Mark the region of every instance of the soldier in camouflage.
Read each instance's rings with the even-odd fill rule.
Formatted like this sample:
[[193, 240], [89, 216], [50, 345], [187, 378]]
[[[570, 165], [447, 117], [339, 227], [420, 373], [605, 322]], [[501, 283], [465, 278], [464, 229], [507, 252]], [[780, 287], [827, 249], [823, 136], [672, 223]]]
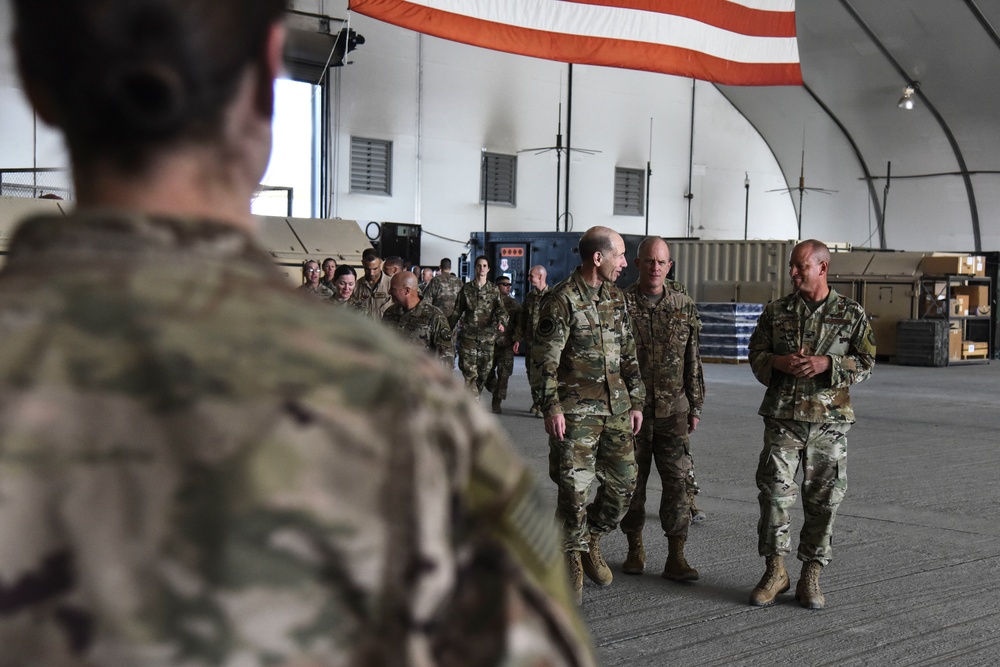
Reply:
[[[549, 475], [558, 487], [556, 516], [563, 529], [563, 547], [566, 552], [572, 586], [579, 602], [582, 598], [583, 573], [603, 587], [612, 583], [612, 574], [600, 551], [600, 538], [614, 530], [627, 508], [635, 486], [634, 436], [642, 425], [642, 409], [646, 398], [624, 298], [614, 281], [627, 264], [623, 239], [614, 231], [604, 227], [593, 227], [583, 234], [578, 245], [582, 264], [543, 300], [530, 361], [538, 368], [546, 433], [550, 436]], [[594, 479], [600, 482], [592, 504], [586, 505]]]
[[629, 550], [622, 569], [627, 574], [642, 574], [646, 558], [642, 535], [645, 518], [646, 483], [654, 461], [662, 483], [659, 515], [661, 526], [668, 539], [668, 555], [662, 574], [664, 578], [680, 581], [697, 580], [700, 574], [687, 563], [684, 551], [692, 515], [689, 488], [693, 467], [689, 435], [698, 427], [704, 398], [704, 376], [699, 351], [700, 320], [696, 306], [680, 284], [666, 278], [672, 266], [669, 246], [660, 237], [648, 237], [639, 246], [636, 260], [640, 279], [624, 291], [636, 344], [637, 356], [646, 393], [642, 428], [636, 440], [637, 484], [629, 509], [620, 525], [628, 540]]
[[766, 561], [765, 574], [749, 596], [751, 605], [768, 606], [791, 585], [782, 559], [791, 551], [789, 508], [795, 504], [800, 489], [794, 478], [801, 467], [803, 477], [801, 486], [804, 516], [797, 554], [803, 565], [795, 596], [803, 607], [819, 610], [826, 602], [819, 585], [820, 570], [832, 560], [831, 540], [837, 509], [846, 492], [847, 432], [855, 420], [848, 388], [870, 377], [876, 354], [874, 335], [862, 306], [831, 289], [826, 282], [830, 258], [829, 249], [819, 241], [809, 239], [794, 246], [788, 268], [796, 292], [766, 305], [749, 342], [749, 356], [754, 376], [768, 388], [758, 413], [764, 417], [764, 444], [756, 474], [760, 512], [758, 527], [758, 552]]
[[488, 280], [489, 264], [485, 256], [475, 258], [474, 266], [475, 278], [463, 285], [458, 297], [455, 309], [449, 319], [449, 323], [453, 328], [461, 326], [458, 332], [458, 364], [468, 387], [476, 397], [480, 397], [493, 364], [494, 346], [498, 336], [504, 332], [509, 319], [500, 297], [500, 293], [496, 286]]
[[533, 288], [524, 299], [521, 313], [514, 336], [515, 340], [513, 350], [514, 354], [523, 353], [525, 360], [525, 365], [532, 396], [531, 414], [542, 418], [539, 395], [540, 385], [534, 365], [530, 363], [531, 355], [531, 345], [539, 320], [540, 306], [542, 298], [548, 294], [547, 271], [544, 266], [536, 265], [530, 269], [528, 276], [530, 284]]
[[439, 309], [450, 319], [455, 309], [459, 294], [462, 288], [462, 280], [451, 272], [452, 263], [450, 258], [443, 258], [440, 263], [440, 273], [430, 281], [423, 295], [433, 305]]
[[321, 271], [319, 264], [314, 260], [306, 260], [302, 266], [302, 274], [303, 282], [299, 289], [301, 293], [306, 294], [324, 300], [330, 304], [335, 295], [334, 291], [322, 283], [320, 279]]
[[415, 273], [403, 271], [392, 276], [390, 290], [393, 303], [383, 317], [382, 321], [441, 360], [449, 370], [453, 368], [454, 362], [451, 330], [445, 317], [439, 310], [418, 295], [418, 283]]
[[382, 262], [375, 249], [367, 248], [362, 255], [363, 277], [357, 281], [352, 297], [359, 309], [373, 319], [380, 320], [392, 302], [389, 292], [391, 276], [382, 270]]
[[52, 7], [36, 0], [13, 0], [15, 48], [38, 114], [65, 131], [79, 204], [74, 215], [29, 219], [15, 233], [0, 280], [0, 662], [5, 667], [133, 667], [595, 664], [570, 597], [556, 533], [533, 480], [495, 424], [436, 361], [415, 353], [390, 332], [345, 309], [332, 313], [303, 302], [252, 238], [249, 202], [270, 155], [274, 81], [282, 66], [282, 0], [71, 0]]
[[504, 331], [498, 335], [494, 347], [493, 364], [485, 384], [486, 389], [492, 393], [492, 411], [499, 415], [502, 411], [501, 404], [506, 398], [509, 379], [513, 372], [514, 358], [514, 342], [513, 333], [518, 329], [521, 311], [521, 305], [510, 295], [512, 283], [509, 276], [500, 276], [495, 281], [501, 296], [501, 301], [509, 319]]

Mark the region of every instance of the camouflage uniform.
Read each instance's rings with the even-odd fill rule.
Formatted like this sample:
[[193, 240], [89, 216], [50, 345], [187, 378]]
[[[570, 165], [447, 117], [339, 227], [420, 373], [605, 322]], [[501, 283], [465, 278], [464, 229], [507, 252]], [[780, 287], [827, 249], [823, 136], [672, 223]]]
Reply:
[[429, 300], [431, 304], [440, 309], [445, 316], [450, 319], [455, 309], [458, 297], [463, 285], [462, 280], [456, 275], [449, 273], [441, 273], [431, 280], [422, 296]]
[[691, 518], [689, 484], [693, 474], [693, 464], [688, 433], [689, 417], [700, 418], [704, 397], [704, 377], [699, 351], [699, 335], [701, 324], [695, 304], [673, 281], [666, 281], [661, 299], [655, 303], [646, 298], [637, 282], [624, 291], [646, 394], [642, 428], [636, 440], [637, 486], [629, 510], [620, 524], [624, 533], [641, 533], [644, 525], [647, 481], [653, 460], [662, 482], [659, 516], [664, 535], [687, 537]]
[[286, 280], [242, 232], [222, 224], [107, 213], [31, 220], [16, 233], [0, 282], [0, 662], [7, 667], [286, 665], [594, 664], [567, 589], [564, 559], [536, 486], [491, 419], [472, 403], [440, 364], [399, 344], [393, 334], [348, 311], [331, 315], [291, 297]]
[[335, 297], [335, 293], [329, 288], [325, 286], [320, 282], [316, 289], [312, 289], [309, 284], [303, 284], [298, 288], [302, 293], [330, 302]]
[[488, 377], [485, 384], [486, 388], [494, 395], [494, 399], [505, 400], [507, 395], [507, 389], [510, 377], [513, 371], [514, 358], [513, 345], [515, 341], [516, 330], [519, 326], [521, 311], [521, 305], [514, 299], [508, 295], [500, 298], [509, 319], [504, 331], [498, 335], [494, 347], [493, 363]]
[[494, 345], [499, 333], [499, 325], [508, 325], [508, 316], [502, 302], [498, 288], [489, 280], [480, 288], [474, 280], [464, 283], [457, 299], [455, 309], [448, 320], [453, 329], [461, 322], [461, 328], [458, 332], [458, 346], [459, 368], [465, 378], [466, 385], [476, 396], [480, 395], [492, 367]]
[[379, 280], [372, 285], [362, 276], [358, 278], [355, 289], [351, 298], [365, 314], [374, 319], [378, 320], [382, 318], [385, 312], [392, 304], [391, 297], [389, 292], [391, 277], [383, 271]]
[[551, 292], [547, 284], [544, 290], [532, 290], [525, 297], [515, 334], [515, 340], [520, 343], [520, 350], [524, 356], [526, 370], [532, 395], [532, 403], [536, 406], [540, 404], [539, 389], [539, 379], [536, 372], [536, 368], [530, 361], [534, 334], [537, 329], [540, 313], [541, 300]]
[[[578, 267], [571, 276], [554, 287], [542, 302], [539, 324], [536, 331], [531, 360], [541, 379], [541, 407], [546, 417], [565, 414], [566, 432], [563, 442], [550, 436], [549, 474], [558, 487], [556, 518], [562, 522], [564, 551], [589, 551], [588, 532], [603, 536], [614, 529], [627, 509], [635, 486], [636, 468], [629, 410], [641, 410], [646, 397], [636, 356], [636, 350], [622, 291], [612, 283], [604, 282], [596, 289], [588, 286]], [[589, 506], [585, 506], [595, 477], [599, 482], [596, 498]]]
[[392, 304], [381, 320], [401, 334], [417, 343], [442, 361], [449, 369], [453, 368], [454, 362], [453, 355], [452, 332], [444, 315], [435, 307], [422, 298], [411, 310], [407, 311], [398, 304]]
[[[798, 558], [803, 561], [816, 561], [825, 566], [831, 559], [831, 538], [837, 509], [846, 492], [846, 433], [855, 420], [848, 387], [869, 378], [875, 362], [875, 340], [866, 315], [861, 306], [833, 290], [814, 313], [797, 292], [766, 305], [749, 342], [749, 356], [754, 376], [768, 388], [759, 411], [765, 422], [764, 444], [756, 474], [760, 512], [758, 527], [758, 548], [761, 556], [790, 554], [790, 518], [787, 510], [795, 504], [799, 489], [794, 479], [800, 465], [803, 469], [802, 497], [805, 518], [799, 541]], [[803, 348], [811, 355], [828, 355], [831, 361], [830, 370], [814, 378], [799, 378], [773, 369], [772, 357], [794, 353]]]

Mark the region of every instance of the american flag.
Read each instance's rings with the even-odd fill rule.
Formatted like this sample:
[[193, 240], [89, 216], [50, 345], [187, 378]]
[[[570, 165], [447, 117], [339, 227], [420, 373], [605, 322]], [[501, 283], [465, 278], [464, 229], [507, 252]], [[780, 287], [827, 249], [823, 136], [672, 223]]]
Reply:
[[480, 47], [558, 61], [653, 71], [731, 85], [802, 85], [796, 36], [794, 0], [350, 0], [350, 10], [418, 32]]

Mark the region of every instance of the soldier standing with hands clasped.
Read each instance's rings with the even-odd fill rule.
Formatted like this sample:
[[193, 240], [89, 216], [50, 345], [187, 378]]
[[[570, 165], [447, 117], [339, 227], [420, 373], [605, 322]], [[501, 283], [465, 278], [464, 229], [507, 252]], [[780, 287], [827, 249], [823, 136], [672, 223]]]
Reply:
[[699, 349], [700, 322], [695, 304], [684, 292], [682, 284], [666, 279], [672, 265], [668, 244], [658, 237], [648, 237], [639, 246], [636, 260], [640, 278], [624, 291], [636, 344], [638, 359], [646, 394], [642, 428], [636, 440], [637, 484], [629, 510], [621, 522], [621, 528], [628, 540], [629, 552], [622, 569], [626, 574], [642, 574], [646, 562], [642, 537], [645, 515], [646, 484], [653, 461], [663, 483], [659, 511], [661, 526], [668, 539], [668, 556], [662, 574], [664, 578], [680, 581], [698, 580], [698, 571], [687, 563], [684, 551], [691, 519], [691, 496], [689, 489], [693, 466], [689, 436], [698, 427], [704, 396], [704, 381]]
[[[583, 573], [602, 587], [611, 584], [613, 576], [600, 551], [600, 538], [614, 530], [627, 508], [635, 486], [634, 436], [641, 427], [645, 395], [624, 299], [614, 281], [627, 264], [622, 236], [607, 227], [593, 227], [583, 234], [578, 245], [582, 264], [544, 299], [532, 350], [532, 362], [537, 368], [541, 383], [540, 395], [549, 442], [549, 475], [558, 487], [556, 515], [561, 525], [571, 584], [579, 604], [582, 599]], [[593, 503], [586, 505], [594, 478], [600, 482]]]
[[821, 241], [806, 240], [793, 247], [788, 270], [796, 291], [766, 306], [750, 339], [749, 356], [753, 373], [768, 388], [758, 413], [764, 417], [764, 444], [756, 474], [759, 496], [758, 551], [766, 560], [766, 571], [749, 598], [753, 606], [768, 606], [791, 585], [782, 559], [790, 552], [790, 518], [787, 510], [794, 505], [800, 488], [794, 480], [800, 467], [803, 471], [802, 491], [804, 518], [797, 554], [803, 565], [795, 596], [803, 607], [817, 610], [826, 604], [819, 586], [819, 573], [832, 559], [831, 539], [837, 510], [846, 492], [847, 431], [855, 420], [848, 387], [869, 378], [875, 363], [875, 340], [866, 314], [859, 304], [830, 288], [826, 282], [831, 253]]

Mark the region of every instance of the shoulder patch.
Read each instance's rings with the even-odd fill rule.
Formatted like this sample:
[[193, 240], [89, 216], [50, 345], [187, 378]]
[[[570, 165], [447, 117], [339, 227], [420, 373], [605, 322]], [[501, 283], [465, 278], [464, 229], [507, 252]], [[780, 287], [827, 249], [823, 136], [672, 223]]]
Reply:
[[554, 333], [556, 328], [554, 320], [551, 316], [544, 316], [539, 322], [536, 332], [536, 337], [549, 337]]

